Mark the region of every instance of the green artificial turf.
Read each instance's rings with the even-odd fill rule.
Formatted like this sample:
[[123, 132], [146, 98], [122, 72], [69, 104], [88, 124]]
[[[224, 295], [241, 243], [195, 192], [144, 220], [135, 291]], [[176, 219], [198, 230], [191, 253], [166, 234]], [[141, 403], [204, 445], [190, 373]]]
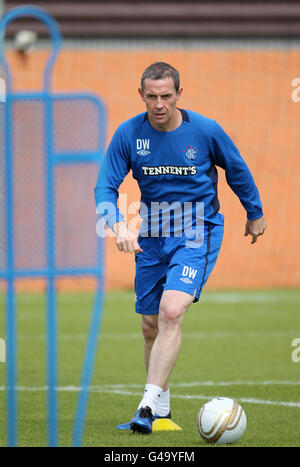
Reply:
[[[208, 447], [198, 434], [196, 418], [201, 406], [213, 396], [224, 396], [234, 398], [243, 406], [247, 416], [247, 430], [236, 446], [300, 446], [300, 363], [291, 357], [300, 356], [291, 341], [300, 336], [300, 290], [269, 290], [264, 291], [211, 291], [203, 293], [200, 302], [192, 306], [185, 316], [181, 351], [170, 381], [172, 418], [183, 430], [176, 432], [157, 432], [144, 436], [116, 430], [116, 425], [132, 419], [142, 395], [145, 382], [145, 372], [143, 354], [143, 340], [140, 329], [140, 316], [134, 313], [134, 292], [111, 292], [106, 295], [92, 383], [88, 403], [83, 440], [83, 446], [126, 447]], [[18, 344], [17, 348], [18, 424], [18, 446], [47, 446], [47, 390], [45, 296], [38, 294], [24, 294], [18, 294], [17, 319]], [[63, 293], [58, 295], [58, 421], [60, 446], [71, 446], [74, 421], [93, 300], [91, 293]], [[0, 446], [7, 445], [5, 415], [5, 363], [0, 363], [0, 408], [3, 415], [0, 420]], [[0, 338], [5, 335], [5, 297], [1, 294]]]

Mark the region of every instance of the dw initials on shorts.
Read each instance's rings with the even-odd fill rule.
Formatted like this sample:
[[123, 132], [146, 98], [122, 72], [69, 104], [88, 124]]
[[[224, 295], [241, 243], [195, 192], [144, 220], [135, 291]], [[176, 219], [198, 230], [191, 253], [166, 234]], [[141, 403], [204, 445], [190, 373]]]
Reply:
[[221, 247], [223, 236], [223, 226], [205, 222], [204, 227], [204, 240], [199, 248], [190, 248], [186, 246], [186, 237], [139, 237], [139, 243], [144, 252], [136, 255], [136, 275], [135, 281], [136, 303], [136, 312], [142, 314], [157, 314], [159, 311], [159, 304], [164, 290], [179, 290], [195, 296], [194, 302], [198, 301], [202, 290], [216, 262]]

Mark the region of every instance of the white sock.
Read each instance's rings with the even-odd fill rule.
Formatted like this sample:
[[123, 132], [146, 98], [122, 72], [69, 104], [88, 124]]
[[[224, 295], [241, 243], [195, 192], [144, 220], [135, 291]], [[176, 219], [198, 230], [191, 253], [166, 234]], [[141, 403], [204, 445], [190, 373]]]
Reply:
[[169, 414], [170, 410], [170, 393], [169, 389], [166, 391], [162, 392], [160, 399], [159, 397], [159, 402], [157, 406], [156, 411], [155, 413], [161, 417], [165, 417]]
[[162, 392], [163, 394], [163, 389], [158, 386], [151, 384], [146, 384], [143, 398], [140, 403], [138, 407], [139, 410], [142, 407], [146, 407], [146, 406], [150, 407], [153, 415], [155, 414]]

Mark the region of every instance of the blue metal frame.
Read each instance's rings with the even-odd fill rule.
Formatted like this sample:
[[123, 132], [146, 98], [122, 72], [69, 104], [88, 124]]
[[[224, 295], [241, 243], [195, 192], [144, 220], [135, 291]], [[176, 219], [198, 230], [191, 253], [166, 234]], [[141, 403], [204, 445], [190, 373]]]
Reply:
[[[46, 11], [40, 8], [29, 6], [22, 6], [13, 9], [4, 16], [0, 24], [0, 62], [5, 73], [7, 93], [5, 107], [6, 197], [6, 243], [7, 249], [6, 270], [0, 272], [0, 278], [7, 280], [6, 307], [7, 373], [7, 445], [12, 446], [17, 446], [17, 373], [16, 302], [14, 283], [16, 278], [25, 277], [43, 277], [47, 279], [47, 317], [46, 321], [47, 343], [48, 418], [48, 446], [54, 446], [58, 445], [57, 354], [57, 301], [55, 285], [55, 279], [62, 276], [91, 275], [96, 277], [98, 286], [96, 292], [82, 375], [81, 390], [79, 396], [76, 417], [74, 424], [73, 443], [76, 447], [81, 444], [85, 419], [89, 388], [92, 376], [102, 315], [103, 283], [103, 257], [104, 253], [102, 242], [98, 238], [98, 253], [96, 268], [57, 268], [55, 262], [55, 199], [54, 170], [59, 164], [90, 163], [99, 165], [103, 155], [103, 151], [75, 154], [53, 154], [52, 147], [52, 105], [54, 101], [59, 99], [80, 98], [87, 99], [93, 102], [102, 118], [102, 124], [99, 129], [104, 151], [106, 132], [106, 109], [98, 97], [90, 94], [73, 95], [69, 94], [51, 94], [51, 79], [53, 68], [61, 46], [61, 37], [57, 23]], [[30, 99], [41, 99], [44, 103], [45, 127], [45, 150], [46, 158], [45, 171], [46, 205], [47, 221], [45, 226], [47, 243], [47, 268], [39, 269], [16, 269], [14, 255], [14, 186], [12, 136], [11, 132], [12, 114], [12, 106], [15, 101]], [[2, 46], [5, 29], [9, 23], [22, 16], [36, 17], [48, 26], [52, 42], [52, 50], [44, 71], [43, 91], [39, 93], [12, 93], [11, 74], [6, 62]]]
[[17, 403], [16, 384], [17, 362], [16, 356], [17, 352], [16, 325], [16, 309], [14, 283], [14, 262], [13, 227], [14, 223], [13, 216], [13, 169], [11, 157], [12, 152], [10, 124], [11, 116], [11, 109], [10, 105], [5, 105], [5, 151], [7, 159], [5, 165], [6, 202], [6, 246], [7, 250], [6, 259], [6, 270], [5, 274], [7, 281], [6, 306], [6, 332], [7, 354], [6, 372], [7, 388], [7, 440], [9, 446], [15, 446], [17, 437]]
[[[3, 16], [0, 25], [0, 40], [2, 43], [6, 27], [14, 20], [21, 17], [33, 17], [43, 22], [48, 28], [51, 37], [52, 49], [51, 54], [47, 62], [44, 72], [43, 87], [45, 91], [50, 91], [51, 87], [51, 78], [53, 69], [61, 47], [61, 36], [59, 28], [55, 19], [42, 8], [28, 5], [30, 6], [21, 6], [12, 9]], [[4, 69], [6, 80], [6, 88], [8, 93], [10, 93], [12, 83], [10, 70], [7, 64], [2, 46], [0, 49], [0, 61]]]

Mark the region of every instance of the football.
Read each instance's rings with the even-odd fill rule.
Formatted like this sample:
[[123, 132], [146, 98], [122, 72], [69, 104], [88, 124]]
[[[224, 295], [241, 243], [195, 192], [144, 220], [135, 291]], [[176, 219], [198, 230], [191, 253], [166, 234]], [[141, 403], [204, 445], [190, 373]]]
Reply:
[[246, 415], [240, 404], [231, 398], [221, 397], [216, 397], [205, 403], [200, 410], [197, 417], [197, 424], [200, 435], [206, 443], [217, 444], [232, 444], [236, 442], [241, 438], [245, 431], [247, 423]]

